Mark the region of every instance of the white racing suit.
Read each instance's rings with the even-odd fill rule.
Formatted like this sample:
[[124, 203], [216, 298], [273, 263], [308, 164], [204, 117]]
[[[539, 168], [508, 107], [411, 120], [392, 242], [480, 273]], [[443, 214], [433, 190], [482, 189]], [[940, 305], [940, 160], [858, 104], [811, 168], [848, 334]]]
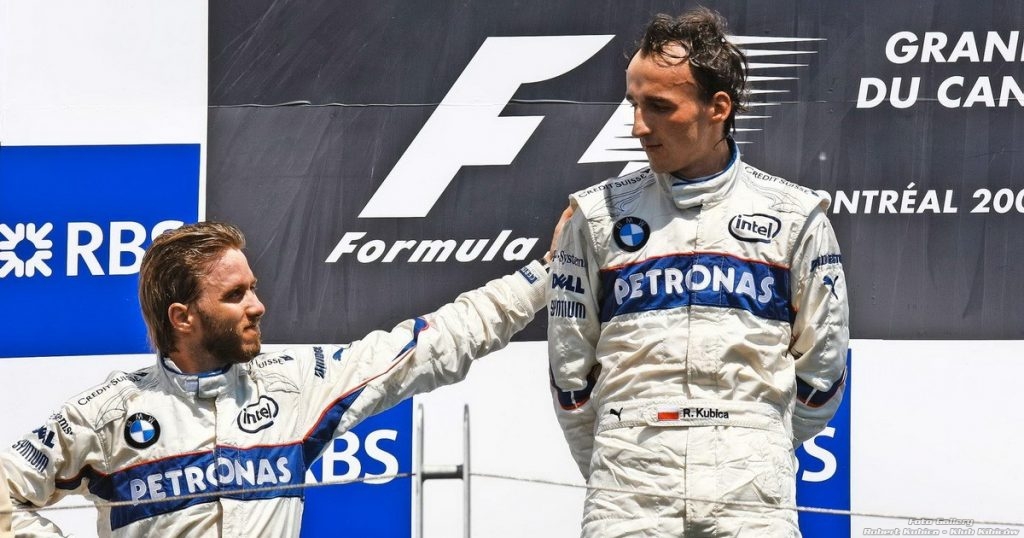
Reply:
[[[114, 373], [105, 383], [73, 397], [37, 429], [0, 454], [16, 506], [47, 506], [74, 492], [99, 502], [98, 532], [101, 536], [194, 537], [278, 537], [299, 535], [306, 470], [332, 440], [371, 415], [383, 411], [414, 394], [459, 381], [467, 374], [471, 360], [503, 347], [543, 306], [548, 281], [544, 266], [535, 261], [517, 272], [463, 295], [432, 314], [401, 323], [390, 332], [377, 331], [347, 346], [306, 346], [260, 355], [250, 362], [201, 376], [179, 374], [168, 359], [133, 373]], [[16, 512], [14, 526], [19, 535], [59, 535], [59, 529], [35, 512]], [[103, 502], [139, 502], [109, 508]]]
[[848, 307], [839, 247], [825, 212], [829, 202], [814, 192], [741, 163], [736, 150], [724, 172], [692, 183], [646, 170], [604, 182], [570, 196], [577, 209], [562, 234], [552, 262], [549, 313], [549, 350], [555, 410], [573, 455], [589, 485], [584, 510], [584, 537], [799, 536], [796, 511], [775, 508], [795, 505], [794, 446], [818, 433], [837, 410], [844, 391], [848, 336]]
[[2, 466], [0, 466], [0, 538], [13, 538], [13, 534], [11, 531], [11, 514], [13, 508], [8, 491], [6, 476]]

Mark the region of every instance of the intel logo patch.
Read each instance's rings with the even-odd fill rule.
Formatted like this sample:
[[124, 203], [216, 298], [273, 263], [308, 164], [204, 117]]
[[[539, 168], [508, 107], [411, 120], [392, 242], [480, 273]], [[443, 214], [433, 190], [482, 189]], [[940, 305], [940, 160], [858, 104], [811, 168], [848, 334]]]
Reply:
[[257, 402], [247, 406], [241, 410], [237, 418], [238, 427], [243, 431], [249, 433], [255, 433], [272, 426], [279, 411], [279, 404], [273, 399], [266, 396], [261, 396]]
[[770, 243], [772, 239], [776, 237], [781, 229], [781, 221], [777, 218], [769, 215], [761, 214], [751, 214], [747, 215], [735, 215], [729, 222], [729, 231], [732, 236], [739, 240], [747, 242], [757, 242]]

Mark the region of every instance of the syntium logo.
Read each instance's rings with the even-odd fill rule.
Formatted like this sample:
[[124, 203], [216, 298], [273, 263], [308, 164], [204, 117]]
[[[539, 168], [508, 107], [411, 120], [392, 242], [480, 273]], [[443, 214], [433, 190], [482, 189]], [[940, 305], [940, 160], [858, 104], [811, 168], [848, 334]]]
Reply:
[[[129, 275], [138, 273], [144, 251], [143, 244], [165, 231], [181, 226], [183, 222], [175, 220], [166, 220], [158, 223], [150, 229], [138, 222], [116, 221], [101, 224], [89, 222], [68, 222], [59, 233], [54, 223], [0, 223], [0, 278], [16, 278], [49, 277], [57, 275], [74, 276]], [[55, 252], [63, 255], [61, 259], [55, 258]]]

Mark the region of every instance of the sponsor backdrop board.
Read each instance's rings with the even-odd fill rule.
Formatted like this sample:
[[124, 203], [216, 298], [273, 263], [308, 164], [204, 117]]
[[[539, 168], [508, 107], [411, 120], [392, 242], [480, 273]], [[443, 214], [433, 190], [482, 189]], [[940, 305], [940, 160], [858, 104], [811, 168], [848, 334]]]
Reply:
[[[144, 349], [134, 301], [134, 254], [164, 222], [207, 217], [238, 222], [250, 237], [250, 255], [269, 309], [265, 335], [274, 344], [347, 341], [439, 304], [542, 253], [566, 194], [644, 164], [644, 154], [628, 136], [632, 114], [622, 103], [626, 54], [652, 13], [681, 11], [691, 2], [437, 2], [417, 7], [388, 0], [364, 5], [309, 1], [300, 10], [281, 3], [86, 3], [56, 0], [44, 3], [6, 3], [0, 25], [0, 260], [0, 303], [9, 314], [0, 343], [1, 407], [16, 410], [0, 427], [5, 443], [32, 429], [63, 400], [115, 368], [136, 369], [153, 359], [146, 355], [92, 356], [96, 353], [138, 353]], [[871, 513], [935, 516], [930, 519], [819, 516], [802, 518], [808, 536], [858, 536], [883, 531], [1005, 528], [972, 520], [1019, 521], [1021, 469], [1013, 450], [1024, 438], [1008, 399], [1024, 365], [1017, 355], [1024, 319], [1016, 260], [1024, 247], [1013, 235], [1024, 217], [1019, 151], [1023, 41], [1015, 26], [1024, 8], [1013, 2], [828, 2], [705, 2], [728, 16], [737, 42], [750, 53], [753, 96], [737, 135], [746, 160], [767, 171], [829, 193], [851, 292], [855, 363], [849, 398], [836, 422], [800, 454], [800, 502]], [[427, 464], [459, 464], [462, 404], [472, 404], [474, 471], [580, 484], [547, 403], [543, 315], [508, 349], [476, 367], [467, 383], [427, 394]], [[581, 489], [481, 477], [473, 483], [474, 536], [571, 536], [579, 529]], [[354, 436], [337, 440], [307, 482], [410, 469], [411, 406], [407, 404]], [[348, 501], [311, 500], [306, 535], [330, 535], [366, 522], [366, 533], [404, 537], [410, 502], [409, 484], [398, 478], [379, 504], [396, 527], [384, 531], [369, 512]], [[426, 536], [460, 536], [461, 484], [447, 481], [426, 485]], [[45, 337], [27, 338], [68, 306], [60, 297], [84, 298], [100, 294], [89, 315], [111, 322], [102, 330], [72, 331], [82, 315], [53, 324]], [[91, 509], [50, 513], [81, 537], [95, 534]], [[34, 187], [44, 168], [22, 159], [34, 152], [50, 169], [85, 164]], [[105, 151], [117, 156], [112, 165], [94, 158]], [[146, 168], [161, 163], [171, 167], [161, 176]]]
[[[322, 456], [315, 461], [308, 472], [306, 482], [311, 487], [306, 492], [302, 528], [302, 536], [337, 536], [340, 527], [347, 534], [358, 536], [407, 536], [412, 523], [412, 512], [408, 509], [412, 501], [412, 483], [408, 475], [412, 472], [413, 450], [413, 401], [407, 400], [388, 412], [372, 416], [341, 437], [335, 439]], [[355, 482], [348, 484], [323, 486], [332, 482]]]
[[[396, 5], [342, 6], [323, 1], [300, 12], [275, 6], [211, 7], [210, 164], [209, 215], [242, 223], [262, 249], [255, 258], [257, 270], [294, 285], [274, 288], [266, 299], [277, 310], [268, 339], [286, 341], [345, 340], [435, 306], [460, 291], [542, 254], [566, 194], [643, 165], [644, 154], [629, 136], [631, 112], [622, 102], [626, 57], [644, 23], [657, 11], [679, 12], [693, 2], [591, 3], [435, 3], [429, 6]], [[1022, 245], [1010, 236], [1024, 218], [1024, 196], [1013, 141], [1020, 130], [1021, 43], [1012, 21], [1021, 8], [1009, 3], [934, 2], [922, 7], [874, 1], [852, 5], [836, 2], [709, 2], [730, 19], [736, 41], [750, 57], [751, 105], [739, 120], [737, 138], [748, 163], [829, 194], [850, 284], [853, 337], [877, 339], [1020, 339], [1024, 306], [1011, 283], [1019, 271], [1007, 261], [1021, 254]], [[850, 453], [857, 451], [856, 389], [829, 431], [801, 451], [800, 502], [845, 510], [858, 501], [850, 484]], [[808, 535], [850, 535], [851, 520], [822, 515], [802, 518]], [[519, 337], [527, 341], [544, 339], [543, 317]], [[1003, 432], [1011, 440], [1021, 438], [1020, 427]]]
[[[138, 272], [145, 246], [159, 233], [197, 219], [199, 144], [168, 145], [0, 146], [0, 290], [4, 303], [20, 307], [0, 309], [0, 323], [7, 333], [0, 343], [0, 357], [113, 353], [140, 353], [150, 350], [137, 302]], [[59, 328], [61, 336], [53, 339], [54, 328]], [[100, 312], [104, 315], [82, 315], [86, 312]]]
[[205, 184], [207, 13], [204, 3], [191, 0], [172, 4], [144, 5], [127, 2], [82, 2], [56, 0], [44, 2], [4, 2], [0, 22], [0, 320], [0, 358], [111, 353], [140, 353], [149, 351], [135, 293], [141, 255], [154, 234], [201, 217]]
[[[301, 11], [279, 4], [211, 5], [209, 216], [240, 222], [261, 248], [255, 263], [262, 272], [296, 284], [272, 289], [266, 298], [277, 310], [267, 338], [323, 341], [355, 337], [411, 311], [427, 310], [459, 290], [542, 254], [566, 194], [615, 175], [645, 157], [628, 135], [632, 116], [622, 106], [626, 54], [652, 13], [681, 11], [693, 2], [438, 2], [413, 6], [391, 1], [356, 6], [324, 1], [306, 3]], [[725, 15], [750, 60], [751, 106], [738, 123], [745, 160], [761, 169], [833, 195], [831, 214], [845, 255], [855, 338], [1005, 339], [1024, 336], [1024, 304], [1014, 283], [1023, 275], [1011, 261], [1024, 255], [1024, 243], [1012, 239], [1024, 222], [1024, 178], [1017, 142], [1024, 133], [1024, 54], [1017, 24], [1024, 12], [1020, 3], [942, 1], [908, 4], [873, 0], [862, 2], [705, 2]], [[543, 321], [521, 337], [544, 339]], [[291, 106], [256, 108], [246, 104]]]

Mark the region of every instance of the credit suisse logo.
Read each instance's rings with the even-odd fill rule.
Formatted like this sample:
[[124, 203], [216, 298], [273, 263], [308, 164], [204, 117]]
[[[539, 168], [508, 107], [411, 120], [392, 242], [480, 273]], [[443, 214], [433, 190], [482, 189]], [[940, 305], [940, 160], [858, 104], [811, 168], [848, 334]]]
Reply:
[[198, 218], [199, 180], [199, 144], [164, 145], [82, 146], [0, 146], [0, 323], [7, 329], [0, 343], [0, 357], [24, 357], [74, 354], [133, 353], [149, 351], [137, 301], [137, 275], [145, 249], [154, 236]]

